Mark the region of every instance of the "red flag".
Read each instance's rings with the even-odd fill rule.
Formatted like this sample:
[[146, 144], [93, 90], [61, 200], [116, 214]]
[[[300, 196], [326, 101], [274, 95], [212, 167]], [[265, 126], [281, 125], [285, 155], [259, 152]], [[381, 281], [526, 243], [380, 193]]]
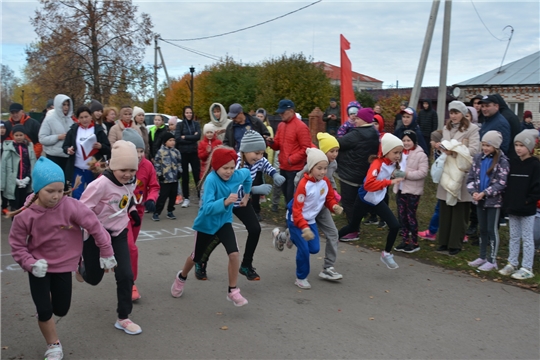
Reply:
[[340, 86], [341, 114], [341, 120], [342, 124], [348, 119], [347, 106], [351, 101], [355, 101], [355, 97], [353, 88], [352, 77], [352, 68], [351, 63], [345, 51], [350, 49], [350, 43], [344, 36], [340, 34], [341, 61]]

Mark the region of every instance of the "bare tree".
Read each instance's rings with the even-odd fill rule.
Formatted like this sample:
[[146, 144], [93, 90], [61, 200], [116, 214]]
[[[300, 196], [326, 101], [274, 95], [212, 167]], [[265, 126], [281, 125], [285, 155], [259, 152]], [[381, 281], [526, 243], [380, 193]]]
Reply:
[[20, 80], [15, 76], [13, 70], [10, 69], [9, 66], [3, 64], [1, 65], [0, 76], [1, 81], [0, 84], [0, 100], [2, 112], [7, 112], [12, 101], [14, 101], [13, 98], [14, 91]]

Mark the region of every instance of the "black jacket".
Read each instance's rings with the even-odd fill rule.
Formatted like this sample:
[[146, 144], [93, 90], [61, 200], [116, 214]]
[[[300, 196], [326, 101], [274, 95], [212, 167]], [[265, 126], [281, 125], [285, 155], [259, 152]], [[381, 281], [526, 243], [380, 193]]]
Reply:
[[[175, 133], [175, 137], [176, 143], [175, 147], [182, 153], [197, 153], [198, 147], [198, 142], [201, 137], [201, 132], [200, 123], [196, 121], [183, 119], [182, 122], [177, 123], [177, 127]], [[184, 136], [184, 139], [181, 139], [181, 136]]]
[[[504, 99], [497, 93], [492, 95], [497, 98], [499, 106], [499, 111], [508, 122], [510, 126], [511, 138], [511, 144], [513, 144], [513, 140], [516, 135], [522, 130], [520, 121], [516, 114], [510, 109]], [[517, 155], [515, 152], [514, 146], [510, 146], [506, 155], [510, 158], [516, 157]]]
[[360, 186], [363, 182], [370, 165], [369, 158], [372, 155], [377, 155], [379, 148], [379, 134], [373, 126], [362, 126], [353, 128], [341, 138], [337, 138], [340, 146], [340, 150], [337, 159], [338, 167], [337, 171], [339, 178], [347, 182]]
[[[251, 116], [247, 113], [244, 112], [245, 117], [251, 122], [251, 130], [258, 132], [261, 136], [265, 136], [269, 137], [270, 134], [267, 128], [259, 118]], [[227, 127], [225, 132], [225, 136], [223, 142], [224, 145], [229, 146], [236, 149], [236, 141], [234, 135], [234, 130], [233, 126], [235, 124], [233, 120]], [[250, 129], [245, 129], [248, 130]]]
[[438, 126], [438, 116], [436, 111], [432, 109], [432, 104], [430, 100], [424, 100], [421, 102], [428, 102], [429, 105], [427, 110], [422, 108], [418, 113], [418, 117], [417, 122], [419, 126], [422, 133], [427, 137], [429, 137], [433, 131], [437, 130]]
[[532, 216], [536, 214], [536, 204], [540, 197], [540, 161], [533, 156], [523, 161], [518, 157], [510, 159], [510, 171], [507, 178], [507, 184], [504, 196], [504, 207], [508, 214], [518, 216]]
[[[148, 139], [150, 150], [150, 159], [154, 159], [158, 151], [161, 147], [162, 143], [162, 138], [164, 134], [168, 132], [168, 130], [167, 126], [163, 126], [163, 127], [156, 129], [156, 130], [154, 134], [154, 139], [152, 139], [152, 135], [149, 131], [148, 138]], [[179, 123], [178, 123], [177, 127], [181, 124]], [[176, 137], [176, 132], [175, 135]], [[177, 142], [176, 138], [175, 139]]]

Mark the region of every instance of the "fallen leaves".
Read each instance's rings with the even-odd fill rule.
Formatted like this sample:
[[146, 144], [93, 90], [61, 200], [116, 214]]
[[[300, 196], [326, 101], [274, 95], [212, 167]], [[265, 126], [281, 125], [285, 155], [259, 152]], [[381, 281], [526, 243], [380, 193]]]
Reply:
[[228, 326], [223, 326], [219, 328], [222, 330], [228, 330]]

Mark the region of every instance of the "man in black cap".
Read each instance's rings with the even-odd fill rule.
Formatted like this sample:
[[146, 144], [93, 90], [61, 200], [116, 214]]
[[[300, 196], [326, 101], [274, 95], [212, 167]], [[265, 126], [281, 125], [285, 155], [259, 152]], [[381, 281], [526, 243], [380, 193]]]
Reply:
[[25, 130], [25, 134], [33, 144], [35, 154], [37, 159], [41, 154], [42, 150], [42, 146], [39, 142], [39, 136], [40, 123], [36, 120], [27, 115], [23, 110], [23, 106], [18, 103], [12, 103], [9, 108], [10, 116], [9, 121], [5, 122], [6, 129], [7, 139], [12, 141], [12, 130], [14, 126], [19, 124], [23, 126]]
[[503, 117], [499, 111], [499, 106], [498, 99], [492, 95], [486, 95], [480, 100], [481, 106], [481, 110], [484, 120], [482, 127], [480, 129], [480, 137], [481, 139], [486, 132], [493, 130], [498, 131], [501, 133], [503, 140], [500, 149], [507, 155], [512, 142], [510, 126], [507, 120]]
[[336, 137], [337, 130], [341, 125], [341, 113], [340, 109], [337, 105], [336, 99], [331, 97], [330, 101], [330, 105], [324, 113], [323, 117], [323, 121], [326, 122], [326, 132]]
[[247, 130], [253, 130], [257, 132], [265, 139], [271, 135], [268, 130], [261, 120], [244, 112], [242, 105], [235, 103], [229, 106], [228, 117], [233, 120], [227, 127], [225, 131], [225, 136], [223, 141], [224, 145], [232, 147], [237, 151], [239, 150], [241, 140]]

